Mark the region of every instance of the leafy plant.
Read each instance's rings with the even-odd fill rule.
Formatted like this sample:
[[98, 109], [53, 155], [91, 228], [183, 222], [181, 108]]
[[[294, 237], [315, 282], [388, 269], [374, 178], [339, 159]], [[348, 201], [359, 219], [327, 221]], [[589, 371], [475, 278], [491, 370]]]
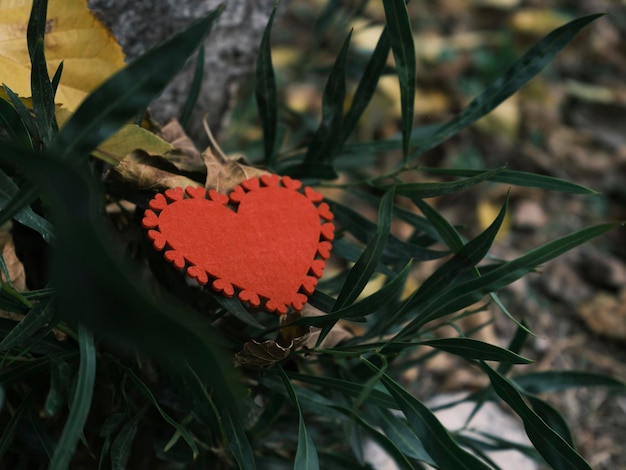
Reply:
[[[345, 268], [319, 285], [303, 314], [291, 313], [284, 318], [249, 312], [245, 305], [185, 283], [181, 275], [153, 254], [145, 239], [110, 230], [105, 219], [133, 228], [154, 192], [120, 170], [122, 164], [150, 169], [154, 186], [167, 187], [183, 179], [201, 187], [217, 178], [241, 178], [254, 169], [248, 163], [223, 156], [216, 146], [200, 155], [164, 151], [161, 157], [135, 151], [122, 159], [104, 159], [114, 166], [102, 185], [103, 167], [88, 156], [148, 106], [201, 43], [223, 8], [219, 9], [119, 71], [93, 90], [60, 127], [54, 96], [63, 80], [62, 66], [49, 78], [44, 44], [46, 1], [34, 0], [26, 39], [31, 61], [32, 100], [25, 100], [5, 85], [6, 98], [0, 98], [2, 223], [12, 220], [40, 234], [38, 247], [51, 254], [48, 278], [33, 291], [16, 290], [4, 261], [0, 307], [11, 314], [0, 319], [2, 433], [0, 439], [0, 458], [6, 468], [49, 463], [52, 469], [97, 465], [101, 468], [133, 468], [160, 460], [202, 468], [324, 468], [368, 468], [362, 459], [364, 437], [378, 443], [401, 468], [493, 468], [486, 456], [464, 431], [448, 431], [427, 406], [400, 384], [400, 374], [438, 353], [459, 355], [485, 373], [491, 384], [464, 399], [480, 407], [487, 401], [503, 400], [519, 415], [536, 450], [521, 449], [554, 468], [590, 468], [578, 453], [562, 416], [537, 393], [586, 386], [625, 387], [621, 381], [593, 374], [555, 371], [511, 374], [513, 365], [533, 362], [519, 354], [530, 332], [505, 309], [496, 292], [559, 255], [619, 225], [615, 222], [590, 227], [542, 245], [515, 259], [483, 264], [506, 216], [508, 199], [491, 225], [474, 239], [467, 239], [425, 199], [466, 190], [487, 181], [581, 194], [593, 194], [588, 188], [559, 179], [500, 168], [479, 170], [425, 168], [417, 157], [474, 123], [533, 78], [598, 14], [577, 19], [548, 34], [452, 120], [426, 129], [413, 129], [413, 93], [416, 75], [412, 32], [404, 0], [384, 0], [387, 26], [366, 65], [349, 109], [344, 112], [345, 84], [351, 37], [348, 33], [329, 74], [324, 93], [321, 122], [301, 152], [286, 154], [280, 146], [279, 109], [270, 43], [275, 8], [262, 41], [256, 71], [256, 97], [264, 136], [263, 162], [276, 173], [296, 175], [314, 185], [332, 185], [379, 209], [376, 223], [339, 201], [330, 202], [339, 228], [333, 252]], [[356, 142], [351, 137], [392, 52], [402, 93], [402, 137], [385, 141]], [[496, 305], [519, 326], [508, 349], [482, 342], [457, 326], [457, 337], [436, 337], [439, 327], [475, 313], [475, 305], [482, 300]], [[364, 170], [362, 155], [401, 147], [402, 163], [383, 175]], [[417, 262], [443, 258], [448, 259], [414, 291], [405, 296], [408, 273]], [[399, 218], [412, 225], [415, 234], [408, 241], [390, 233], [393, 222]], [[446, 182], [406, 182], [405, 176], [419, 173], [448, 175]], [[387, 280], [377, 291], [364, 293], [375, 274]], [[422, 216], [398, 206], [400, 199], [412, 203]], [[490, 446], [509, 449], [513, 444], [492, 438]], [[105, 203], [118, 205], [120, 215], [106, 214]], [[132, 256], [122, 256], [116, 248], [122, 239]], [[433, 352], [416, 358], [414, 351], [432, 347]], [[348, 183], [329, 183], [342, 173]], [[124, 201], [133, 203], [132, 213], [124, 213]]]

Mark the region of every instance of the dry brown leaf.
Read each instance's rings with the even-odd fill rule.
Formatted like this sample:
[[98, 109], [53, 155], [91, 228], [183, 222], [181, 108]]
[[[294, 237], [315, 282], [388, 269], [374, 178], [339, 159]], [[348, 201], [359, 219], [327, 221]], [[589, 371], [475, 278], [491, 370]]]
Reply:
[[250, 166], [243, 155], [227, 156], [216, 154], [209, 146], [202, 155], [207, 171], [207, 176], [205, 186], [208, 189], [213, 189], [220, 193], [227, 194], [236, 186], [242, 182], [253, 177], [257, 177], [271, 173], [256, 167]]
[[[11, 282], [14, 288], [19, 292], [23, 292], [27, 290], [26, 281], [25, 270], [15, 251], [15, 247], [11, 233], [6, 231], [0, 231], [0, 245], [3, 257], [9, 276]], [[1, 277], [3, 283], [7, 282], [6, 276], [2, 272]]]
[[107, 180], [123, 182], [134, 188], [139, 189], [164, 190], [177, 187], [184, 188], [188, 186], [199, 187], [203, 185], [189, 178], [178, 174], [178, 169], [174, 164], [163, 157], [159, 156], [153, 156], [142, 150], [135, 150], [129, 154], [115, 167], [110, 170], [107, 174]]
[[[64, 64], [61, 80], [54, 100], [71, 111], [75, 110], [87, 94], [115, 72], [124, 66], [124, 56], [121, 48], [110, 32], [87, 8], [87, 0], [50, 0], [48, 6], [45, 41], [45, 51], [50, 77], [54, 74], [60, 63]], [[30, 70], [31, 66], [26, 40], [26, 31], [32, 3], [30, 0], [12, 0], [0, 2], [0, 82], [5, 83], [21, 97], [31, 96]]]
[[160, 131], [160, 137], [171, 144], [174, 149], [164, 156], [181, 170], [193, 172], [204, 172], [206, 168], [200, 152], [196, 147], [194, 143], [184, 130], [177, 119], [171, 119]]

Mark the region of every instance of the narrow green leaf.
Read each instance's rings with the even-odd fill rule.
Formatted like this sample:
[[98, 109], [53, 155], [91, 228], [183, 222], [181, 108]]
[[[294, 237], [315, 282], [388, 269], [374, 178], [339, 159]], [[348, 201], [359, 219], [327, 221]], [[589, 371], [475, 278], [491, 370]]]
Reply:
[[37, 142], [41, 140], [38, 127], [34, 117], [32, 116], [30, 111], [19, 98], [7, 85], [3, 83], [2, 86], [10, 100], [11, 103], [18, 114], [22, 122], [26, 128], [32, 140]]
[[161, 45], [147, 52], [108, 79], [89, 95], [62, 128], [54, 142], [54, 148], [64, 159], [74, 154], [72, 158], [78, 160], [82, 159], [149, 104], [154, 98], [158, 96], [169, 82], [183, 66], [209, 32], [212, 25], [224, 9], [222, 4], [207, 16], [197, 21], [185, 30]]
[[50, 222], [33, 211], [29, 204], [33, 200], [31, 192], [27, 189], [20, 189], [15, 183], [4, 171], [0, 170], [0, 205], [2, 208], [0, 215], [1, 223], [5, 223], [8, 219], [13, 218], [22, 224], [34, 230], [40, 234], [46, 242], [51, 243], [54, 239], [54, 228]]
[[[347, 261], [356, 262], [363, 254], [364, 249], [363, 249], [347, 240], [347, 239], [343, 237], [341, 238], [336, 238], [333, 242], [333, 255], [337, 256]], [[384, 264], [380, 263], [377, 266], [375, 271], [388, 276], [394, 276], [394, 272]]]
[[222, 295], [211, 293], [212, 297], [220, 304], [220, 306], [244, 323], [252, 327], [260, 329], [266, 328], [254, 318], [246, 309], [236, 296], [229, 298], [225, 297]]
[[51, 300], [47, 302], [38, 302], [33, 307], [19, 323], [17, 323], [10, 333], [3, 337], [0, 341], [0, 351], [5, 351], [14, 347], [28, 338], [38, 330], [46, 325], [51, 319], [54, 313]]
[[96, 354], [93, 335], [84, 325], [79, 324], [79, 338], [80, 360], [76, 389], [72, 401], [69, 414], [60, 438], [55, 449], [53, 457], [49, 466], [50, 470], [65, 470], [70, 464], [80, 438], [91, 407], [96, 371]]
[[377, 231], [360, 258], [352, 268], [340, 293], [335, 304], [334, 310], [338, 310], [345, 306], [353, 303], [360, 294], [374, 272], [381, 258], [386, 241], [390, 231], [394, 205], [395, 187], [391, 187], [386, 193], [382, 199], [379, 207], [378, 216], [378, 226]]
[[414, 117], [414, 104], [416, 85], [416, 56], [410, 20], [406, 5], [405, 0], [383, 0], [390, 45], [393, 52], [398, 76], [401, 96], [402, 130], [403, 151], [405, 163], [409, 156], [409, 148]]
[[126, 373], [131, 380], [135, 385], [137, 389], [157, 411], [162, 418], [166, 422], [181, 435], [192, 451], [194, 456], [199, 455], [199, 450], [191, 432], [167, 414], [162, 408], [147, 385], [135, 374], [133, 370], [116, 362], [118, 368]]
[[418, 156], [438, 145], [472, 124], [495, 108], [527, 83], [546, 66], [553, 61], [556, 56], [585, 26], [604, 14], [594, 14], [574, 20], [558, 28], [547, 35], [530, 49], [508, 69], [481, 94], [470, 103], [459, 115], [440, 127], [433, 133], [422, 141], [411, 153], [411, 159]]
[[[450, 253], [446, 251], [442, 251], [432, 250], [402, 241], [392, 234], [389, 234], [383, 253], [383, 258], [384, 262], [395, 262], [400, 261], [405, 263], [410, 259], [417, 261], [421, 261], [437, 259]], [[349, 232], [363, 243], [369, 243], [375, 235], [378, 229], [377, 225], [360, 214], [346, 206], [333, 201], [331, 209], [335, 217], [335, 221], [345, 230]]]
[[529, 408], [516, 388], [509, 380], [482, 362], [482, 368], [489, 376], [490, 381], [498, 396], [512, 408], [523, 420], [527, 435], [533, 444], [549, 465], [556, 469], [568, 470], [581, 469], [591, 470], [591, 466], [558, 434], [543, 421], [533, 410]]
[[[479, 236], [462, 246], [455, 256], [445, 263], [423, 282], [419, 289], [408, 298], [397, 311], [390, 315], [385, 324], [380, 331], [385, 331], [389, 326], [402, 320], [406, 314], [418, 308], [435, 297], [445, 289], [449, 288], [455, 279], [467, 272], [483, 259], [492, 245], [504, 219], [508, 205], [508, 197], [499, 213], [490, 226], [482, 232]], [[437, 216], [433, 220], [439, 230], [446, 233], [446, 237], [457, 247], [457, 234], [455, 229], [443, 221], [441, 217]], [[419, 207], [429, 208], [426, 212], [429, 217], [433, 217], [434, 210], [430, 209], [426, 204], [422, 204], [420, 200], [415, 200]]]
[[523, 357], [511, 351], [494, 345], [470, 338], [444, 338], [432, 340], [422, 341], [418, 343], [425, 345], [460, 356], [467, 359], [496, 361], [511, 364], [531, 364], [533, 360]]
[[51, 84], [53, 92], [53, 99], [55, 95], [56, 97], [56, 93], [61, 79], [64, 66], [64, 62], [62, 60], [59, 64], [51, 81]]
[[[514, 336], [508, 346], [507, 349], [513, 352], [518, 353], [520, 352], [525, 344], [528, 337], [528, 333], [525, 327], [525, 322], [522, 322], [522, 327], [518, 327]], [[499, 363], [496, 370], [501, 374], [506, 375], [513, 368], [513, 364]]]
[[[18, 428], [24, 417], [32, 407], [35, 393], [39, 390], [35, 387], [26, 394], [17, 408], [14, 410], [13, 414], [8, 422], [2, 430], [2, 434], [0, 437], [0, 461], [2, 461], [5, 454], [10, 448]], [[9, 385], [2, 382], [5, 385]]]
[[573, 448], [575, 448], [574, 439], [570, 429], [564, 417], [551, 404], [537, 396], [530, 394], [523, 394], [524, 398], [528, 401], [534, 412], [551, 428], [558, 434]]
[[398, 468], [409, 470], [413, 470], [413, 467], [411, 463], [407, 458], [404, 452], [399, 448], [398, 443], [379, 431], [354, 411], [340, 406], [333, 406], [332, 408], [340, 412], [350, 419], [353, 422], [359, 425], [370, 437], [374, 441], [392, 457]]
[[233, 408], [221, 410], [222, 424], [224, 431], [224, 435], [231, 453], [237, 462], [241, 470], [252, 470], [256, 469], [255, 457], [241, 420]]
[[[532, 187], [547, 190], [551, 190], [575, 194], [585, 194], [589, 195], [598, 194], [596, 191], [581, 185], [554, 177], [527, 172], [503, 169], [488, 179], [490, 181], [509, 184], [519, 186]], [[485, 170], [436, 168], [424, 167], [420, 167], [420, 171], [436, 174], [455, 176], [472, 177], [480, 174]]]
[[[287, 372], [287, 375], [294, 380], [299, 381], [320, 387], [323, 391], [334, 390], [351, 396], [358, 397], [363, 393], [364, 385], [345, 380], [328, 377], [320, 377], [312, 375], [291, 372]], [[383, 391], [374, 389], [370, 393], [368, 403], [383, 408], [398, 409], [398, 405], [389, 394]]]
[[[490, 468], [471, 454], [461, 448], [452, 436], [431, 411], [422, 403], [385, 374], [381, 378], [381, 382], [393, 397], [404, 414], [411, 429], [423, 445], [425, 450], [439, 467], [454, 469], [475, 469], [486, 470]], [[376, 366], [362, 357], [362, 362], [375, 372], [379, 370]]]
[[32, 62], [34, 59], [38, 47], [37, 42], [44, 37], [46, 29], [47, 10], [48, 6], [48, 0], [33, 0], [27, 27], [27, 33], [26, 37], [27, 41], [27, 48]]
[[[49, 360], [45, 357], [41, 358], [25, 362], [24, 362], [0, 373], [0, 383], [7, 388], [10, 385], [24, 381], [34, 376], [44, 376], [47, 374], [49, 367]], [[59, 358], [70, 358], [76, 356], [76, 351], [68, 351], [63, 353], [58, 354]]]
[[299, 418], [298, 431], [298, 442], [294, 464], [294, 470], [315, 470], [319, 469], [319, 461], [316, 448], [312, 439], [306, 428], [297, 396], [289, 378], [283, 369], [279, 367], [279, 372], [287, 392], [290, 398], [297, 410]]
[[276, 156], [275, 152], [278, 120], [278, 106], [276, 84], [271, 53], [271, 31], [278, 4], [277, 0], [274, 5], [262, 38], [257, 58], [256, 67], [256, 87], [255, 92], [257, 107], [263, 130], [264, 156], [265, 165], [269, 166], [270, 168], [274, 166]]
[[626, 383], [609, 376], [601, 374], [586, 372], [568, 371], [546, 371], [542, 372], [534, 372], [517, 375], [511, 379], [527, 393], [538, 394], [548, 392], [559, 392], [573, 388], [603, 386], [601, 387], [615, 387], [626, 392]]
[[126, 466], [137, 430], [137, 426], [134, 420], [128, 420], [112, 443], [110, 450], [111, 470], [123, 470], [127, 468]]
[[398, 195], [409, 196], [412, 198], [420, 198], [422, 199], [455, 193], [469, 188], [484, 181], [488, 180], [503, 170], [501, 169], [483, 171], [476, 175], [471, 177], [449, 182], [434, 183], [432, 182], [408, 183], [398, 184], [396, 191]]
[[428, 454], [424, 448], [421, 442], [411, 430], [405, 419], [400, 418], [393, 413], [386, 409], [378, 408], [373, 408], [373, 415], [377, 418], [377, 422], [384, 432], [387, 437], [407, 456], [413, 459], [435, 466], [436, 464]]
[[420, 198], [416, 197], [412, 197], [411, 199], [433, 226], [449, 248], [455, 253], [459, 252], [463, 248], [464, 244], [463, 240], [452, 224], [451, 224], [437, 211]]
[[350, 40], [353, 32], [350, 32], [341, 47], [327, 81], [322, 98], [322, 116], [320, 124], [309, 146], [300, 170], [301, 174], [308, 174], [307, 167], [321, 164], [331, 167], [335, 157], [342, 145], [344, 116], [343, 111], [346, 92], [346, 69]]
[[412, 333], [431, 320], [462, 309], [478, 301], [484, 296], [513, 282], [538, 266], [585, 242], [621, 225], [621, 223], [606, 223], [587, 228], [545, 244], [512, 261], [505, 263], [476, 279], [464, 282], [446, 289], [429, 302], [409, 324], [397, 335], [396, 339], [401, 339]]
[[180, 124], [187, 132], [189, 128], [189, 122], [196, 105], [199, 96], [201, 91], [204, 76], [205, 56], [205, 49], [203, 44], [201, 44], [198, 49], [196, 59], [196, 65], [193, 77], [186, 100], [181, 111]]
[[54, 99], [54, 91], [48, 74], [46, 61], [44, 51], [44, 43], [43, 36], [37, 40], [32, 60], [31, 81], [32, 101], [36, 120], [39, 130], [43, 145], [46, 147], [51, 143], [58, 130], [56, 119], [56, 114]]
[[375, 91], [379, 80], [386, 66], [391, 46], [386, 27], [382, 32], [375, 48], [365, 68], [353, 97], [351, 105], [344, 119], [343, 138], [344, 142], [354, 130], [362, 114], [368, 106]]
[[9, 102], [3, 99], [0, 99], [0, 124], [8, 135], [10, 140], [14, 142], [18, 146], [23, 146], [27, 148], [32, 148], [32, 142], [28, 130], [15, 109]]
[[294, 322], [293, 325], [306, 325], [318, 327], [325, 327], [330, 323], [334, 324], [338, 319], [346, 319], [359, 318], [368, 316], [387, 304], [397, 296], [402, 290], [412, 263], [408, 263], [399, 274], [377, 291], [364, 299], [358, 302], [322, 316], [308, 317], [303, 317]]

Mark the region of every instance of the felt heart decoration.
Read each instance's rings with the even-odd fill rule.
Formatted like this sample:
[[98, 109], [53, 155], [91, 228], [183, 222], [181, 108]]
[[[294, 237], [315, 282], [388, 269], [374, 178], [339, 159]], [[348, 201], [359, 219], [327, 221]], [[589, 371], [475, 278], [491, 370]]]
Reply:
[[329, 256], [334, 235], [333, 216], [320, 194], [309, 187], [303, 187], [301, 182], [286, 176], [264, 175], [243, 181], [227, 196], [212, 190], [192, 187], [168, 189], [164, 194], [158, 193], [150, 202], [142, 223], [157, 250], [164, 250], [164, 258], [204, 285], [210, 282], [211, 287], [229, 298], [237, 292], [238, 298], [254, 307], [262, 305], [267, 311], [285, 314], [289, 307], [300, 311], [313, 292]]

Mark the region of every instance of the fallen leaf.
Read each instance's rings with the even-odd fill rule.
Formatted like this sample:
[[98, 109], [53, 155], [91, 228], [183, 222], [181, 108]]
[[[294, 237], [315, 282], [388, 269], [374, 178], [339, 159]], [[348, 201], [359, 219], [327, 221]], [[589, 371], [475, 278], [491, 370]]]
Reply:
[[[111, 33], [95, 16], [87, 7], [87, 0], [49, 0], [46, 26], [45, 51], [49, 74], [51, 78], [62, 61], [64, 65], [61, 80], [56, 94], [55, 101], [71, 111], [75, 110], [91, 90], [95, 88], [115, 72], [124, 66], [124, 55], [121, 48]], [[26, 39], [27, 26], [32, 4], [31, 0], [0, 1], [0, 83], [5, 83], [20, 97], [31, 97], [30, 62]]]
[[151, 155], [143, 150], [138, 149], [131, 152], [116, 166], [109, 170], [107, 174], [106, 179], [111, 182], [122, 182], [136, 189], [148, 190], [147, 189], [160, 191], [177, 187], [184, 188], [188, 186], [201, 187], [202, 184], [178, 173], [178, 168], [171, 162], [161, 156], [155, 155]]
[[239, 366], [248, 366], [269, 367], [285, 359], [291, 353], [291, 346], [287, 347], [283, 347], [273, 340], [268, 340], [261, 343], [254, 340], [244, 343], [243, 350], [235, 354], [235, 363]]
[[[19, 292], [27, 291], [25, 270], [15, 251], [15, 247], [11, 233], [3, 230], [0, 233], [0, 249], [9, 275], [9, 279], [14, 288]], [[3, 283], [7, 283], [7, 279], [3, 271], [1, 277]]]
[[192, 172], [205, 172], [206, 168], [200, 152], [196, 147], [194, 143], [181, 126], [177, 119], [171, 119], [160, 131], [160, 137], [167, 142], [171, 144], [172, 149], [164, 156], [181, 170]]
[[242, 182], [253, 177], [257, 177], [271, 173], [265, 170], [249, 165], [247, 161], [243, 155], [226, 156], [222, 155], [218, 155], [209, 147], [204, 151], [202, 155], [206, 167], [207, 175], [205, 186], [208, 189], [213, 189], [223, 194], [227, 194], [236, 186]]

